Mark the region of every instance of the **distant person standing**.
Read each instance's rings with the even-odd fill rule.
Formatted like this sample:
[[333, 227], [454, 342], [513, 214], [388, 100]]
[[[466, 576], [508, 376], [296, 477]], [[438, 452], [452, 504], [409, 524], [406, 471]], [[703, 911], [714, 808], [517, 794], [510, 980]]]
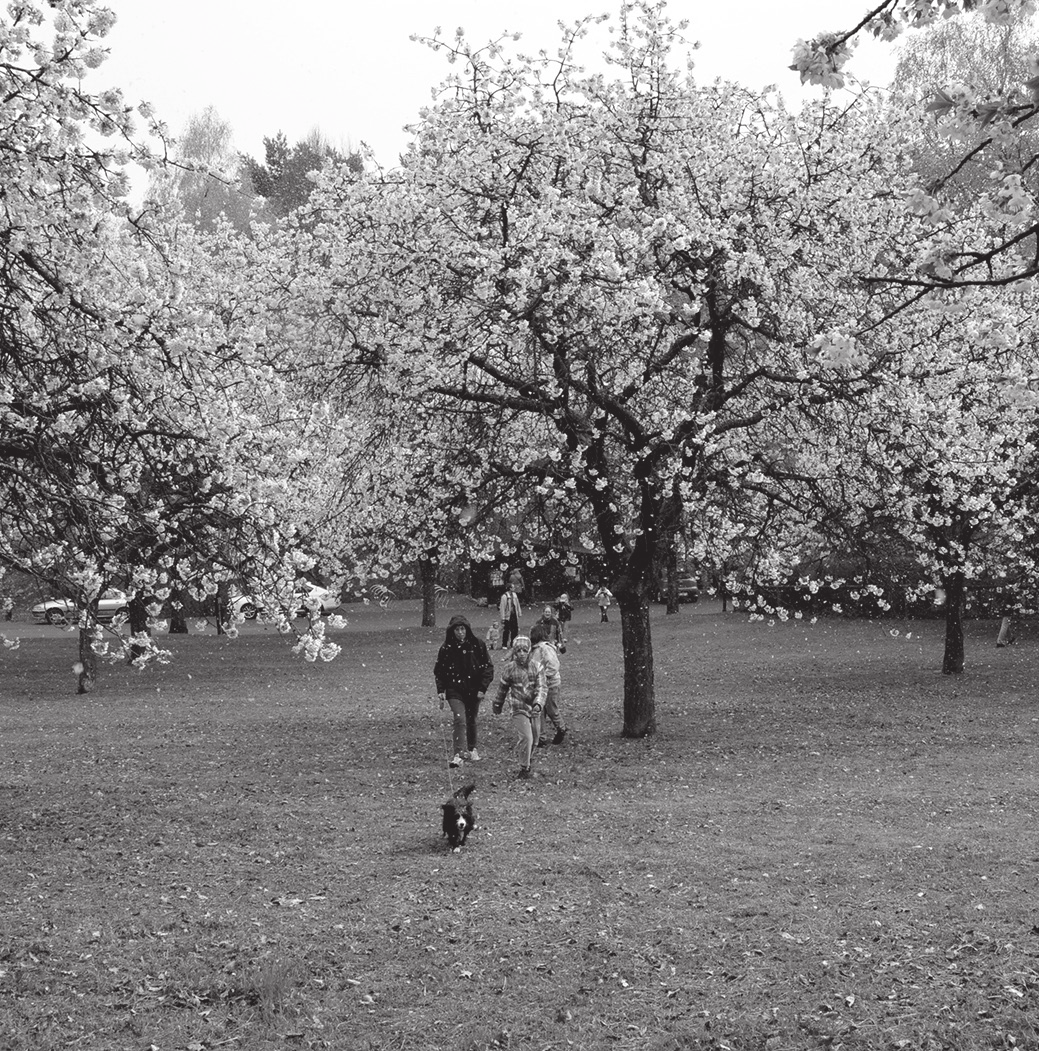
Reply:
[[510, 573], [508, 579], [509, 584], [515, 585], [516, 594], [522, 598], [525, 597], [525, 582], [520, 568], [516, 567]]
[[614, 597], [611, 591], [603, 583], [596, 593], [595, 598], [600, 610], [600, 623], [604, 623], [608, 622], [608, 611], [612, 603]]
[[508, 649], [512, 642], [519, 635], [519, 622], [522, 612], [520, 602], [515, 583], [511, 579], [499, 602], [499, 610], [501, 625], [501, 644], [503, 649]]

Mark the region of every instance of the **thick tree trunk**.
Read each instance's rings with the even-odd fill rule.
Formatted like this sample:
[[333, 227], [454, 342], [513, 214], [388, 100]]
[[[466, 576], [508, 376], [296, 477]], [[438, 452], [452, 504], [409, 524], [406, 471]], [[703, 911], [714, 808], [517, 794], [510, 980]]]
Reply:
[[436, 586], [439, 564], [435, 550], [419, 560], [419, 567], [422, 590], [422, 627], [436, 627]]
[[643, 590], [634, 591], [624, 588], [618, 595], [618, 605], [621, 617], [622, 641], [624, 668], [623, 727], [622, 733], [624, 737], [641, 738], [656, 732], [653, 658], [648, 601]]
[[77, 694], [88, 694], [93, 692], [96, 686], [97, 676], [97, 657], [94, 647], [94, 624], [90, 622], [90, 626], [81, 626], [79, 630], [79, 662], [77, 666]]
[[[150, 635], [146, 605], [142, 597], [138, 596], [130, 600], [128, 611], [128, 619], [130, 632], [134, 636], [143, 634]], [[131, 643], [127, 656], [127, 660], [130, 664], [144, 653], [144, 648], [138, 644]]]
[[963, 614], [965, 598], [964, 574], [957, 572], [950, 575], [944, 579], [945, 601], [945, 643], [942, 674], [962, 674], [964, 667], [964, 639]]

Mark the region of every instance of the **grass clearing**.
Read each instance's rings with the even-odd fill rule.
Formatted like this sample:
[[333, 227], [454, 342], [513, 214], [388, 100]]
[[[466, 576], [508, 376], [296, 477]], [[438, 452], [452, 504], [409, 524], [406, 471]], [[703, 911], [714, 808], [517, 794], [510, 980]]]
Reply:
[[[941, 676], [941, 625], [833, 620], [768, 626], [703, 605], [653, 617], [660, 735], [637, 743], [620, 739], [620, 625], [598, 625], [595, 607], [579, 605], [563, 667], [567, 744], [538, 751], [533, 782], [513, 782], [506, 719], [481, 710], [481, 754], [453, 783], [474, 779], [478, 828], [458, 855], [439, 836], [439, 803], [449, 790], [447, 714], [434, 707], [431, 668], [445, 629], [418, 629], [415, 610], [406, 605], [357, 611], [336, 662], [309, 666], [291, 658], [288, 640], [254, 627], [236, 641], [204, 634], [169, 638], [176, 662], [144, 673], [104, 667], [99, 694], [73, 695], [74, 639], [53, 628], [0, 657], [0, 1046], [12, 1049], [371, 1049], [611, 1048], [656, 1050], [1039, 1048], [1039, 968], [1035, 636], [1028, 624], [1014, 647], [996, 651], [993, 623], [971, 623], [963, 680]], [[478, 631], [491, 613], [468, 609]]]

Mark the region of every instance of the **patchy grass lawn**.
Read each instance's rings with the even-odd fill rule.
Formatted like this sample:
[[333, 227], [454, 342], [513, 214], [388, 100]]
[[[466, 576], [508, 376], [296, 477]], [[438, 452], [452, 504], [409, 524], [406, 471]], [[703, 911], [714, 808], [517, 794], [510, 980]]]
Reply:
[[[288, 640], [254, 628], [235, 641], [204, 634], [170, 639], [176, 662], [141, 674], [105, 667], [99, 693], [86, 699], [73, 695], [74, 639], [54, 629], [0, 656], [0, 1047], [7, 1049], [453, 1049], [890, 1049], [1039, 1048], [1036, 635], [1026, 628], [1015, 647], [996, 651], [994, 624], [972, 624], [963, 680], [940, 676], [941, 625], [828, 621], [768, 626], [703, 605], [654, 619], [660, 735], [638, 743], [620, 739], [619, 626], [580, 606], [563, 668], [568, 743], [538, 751], [534, 781], [513, 782], [505, 717], [481, 716], [483, 760], [452, 781], [475, 779], [479, 827], [458, 855], [438, 837], [438, 805], [449, 789], [447, 720], [432, 702], [431, 666], [444, 631], [419, 629], [414, 606], [358, 611], [337, 662], [307, 666], [291, 658]], [[471, 610], [478, 631], [491, 614]]]

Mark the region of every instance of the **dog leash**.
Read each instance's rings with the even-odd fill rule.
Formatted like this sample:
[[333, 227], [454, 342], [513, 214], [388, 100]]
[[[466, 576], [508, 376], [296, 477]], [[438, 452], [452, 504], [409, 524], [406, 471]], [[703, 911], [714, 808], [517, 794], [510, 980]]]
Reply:
[[[442, 713], [438, 720], [441, 733], [445, 756], [449, 756], [453, 747], [453, 742], [449, 741]], [[456, 788], [452, 775], [453, 769], [448, 762], [447, 770], [445, 776], [448, 785], [449, 791], [453, 794]], [[432, 702], [441, 713], [444, 711], [437, 695], [431, 695]]]

